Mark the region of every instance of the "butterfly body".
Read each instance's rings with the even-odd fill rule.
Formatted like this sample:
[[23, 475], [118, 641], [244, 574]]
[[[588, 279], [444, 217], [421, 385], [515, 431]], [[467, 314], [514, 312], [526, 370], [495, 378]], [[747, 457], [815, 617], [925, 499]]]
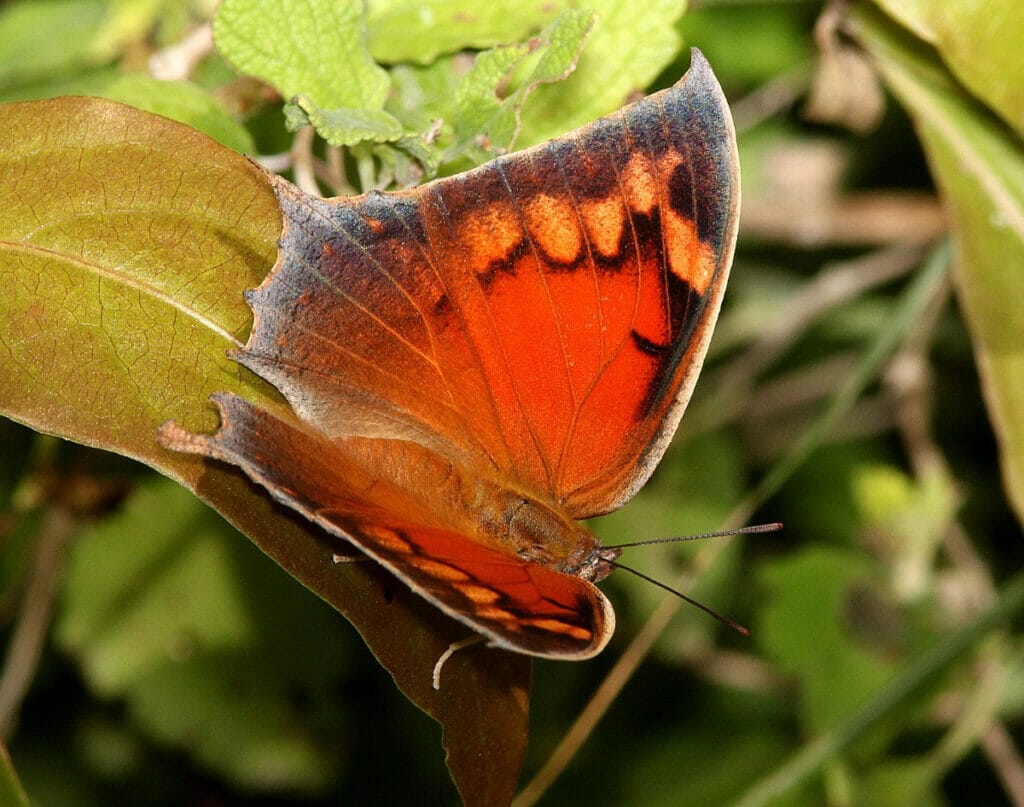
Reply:
[[575, 520], [609, 512], [628, 500], [652, 473], [679, 421], [699, 371], [720, 304], [733, 248], [739, 194], [734, 135], [724, 99], [704, 58], [696, 50], [690, 71], [676, 86], [557, 140], [406, 192], [324, 200], [306, 195], [282, 179], [271, 177], [286, 219], [278, 261], [262, 287], [246, 294], [256, 319], [248, 343], [232, 357], [274, 385], [290, 404], [287, 412], [269, 412], [228, 393], [215, 396], [222, 423], [216, 435], [192, 435], [169, 423], [160, 430], [163, 445], [231, 462], [285, 504], [372, 557], [437, 606], [506, 649], [555, 658], [585, 658], [601, 651], [614, 629], [614, 611], [593, 583], [608, 575], [616, 555]]

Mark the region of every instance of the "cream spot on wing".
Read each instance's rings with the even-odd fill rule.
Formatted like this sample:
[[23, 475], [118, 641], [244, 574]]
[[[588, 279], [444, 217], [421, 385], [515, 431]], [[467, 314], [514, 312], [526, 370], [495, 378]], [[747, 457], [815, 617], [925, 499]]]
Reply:
[[389, 528], [375, 525], [360, 525], [360, 531], [365, 537], [370, 539], [381, 548], [397, 554], [409, 554], [413, 551], [410, 543], [399, 535], [396, 531]]
[[592, 632], [579, 626], [553, 619], [545, 618], [537, 618], [535, 619], [523, 620], [525, 624], [532, 626], [550, 633], [562, 634], [581, 641], [590, 641], [593, 636]]
[[[714, 253], [709, 246], [700, 242], [695, 222], [684, 217], [674, 210], [667, 199], [661, 208], [661, 218], [665, 241], [667, 247], [670, 270], [679, 278], [689, 283], [698, 294], [705, 294], [713, 277], [716, 265]], [[658, 165], [659, 174], [663, 177], [669, 178], [682, 161], [677, 153], [671, 152], [663, 156]]]
[[588, 239], [596, 252], [607, 258], [616, 257], [619, 252], [620, 244], [626, 220], [626, 212], [621, 199], [616, 195], [608, 198], [584, 201], [580, 205], [581, 215], [585, 225]]
[[460, 222], [457, 236], [459, 244], [467, 253], [470, 266], [477, 271], [484, 271], [493, 260], [503, 261], [518, 245], [524, 236], [518, 218], [507, 204], [492, 204], [467, 214]]
[[546, 194], [539, 194], [526, 201], [523, 207], [523, 215], [531, 235], [544, 252], [557, 262], [570, 263], [577, 259], [582, 241], [576, 213], [570, 199], [556, 197]]
[[704, 294], [711, 280], [714, 270], [714, 257], [709, 248], [700, 242], [696, 230], [695, 222], [689, 221], [666, 207], [663, 211], [662, 219], [670, 269], [676, 276], [690, 284], [698, 294]]
[[628, 162], [622, 172], [621, 179], [625, 195], [631, 210], [644, 214], [649, 215], [658, 204], [660, 200], [659, 187], [659, 179], [652, 174], [646, 158], [639, 154], [634, 154]]
[[452, 582], [461, 582], [470, 579], [468, 574], [462, 570], [443, 562], [420, 556], [415, 556], [408, 559], [408, 563], [415, 568], [436, 579]]
[[452, 585], [473, 603], [481, 605], [490, 605], [500, 600], [502, 595], [498, 592], [490, 588], [476, 584], [456, 582]]

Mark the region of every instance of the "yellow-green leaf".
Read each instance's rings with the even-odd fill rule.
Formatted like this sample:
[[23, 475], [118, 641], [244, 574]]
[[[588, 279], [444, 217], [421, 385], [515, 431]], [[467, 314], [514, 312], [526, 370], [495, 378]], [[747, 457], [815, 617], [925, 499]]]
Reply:
[[1020, 305], [1024, 297], [1024, 141], [954, 80], [933, 50], [871, 8], [859, 5], [854, 20], [856, 33], [875, 60], [889, 86], [913, 118], [953, 221], [957, 244], [956, 278], [959, 297], [970, 328], [989, 413], [998, 438], [1004, 482], [1018, 518], [1024, 522], [1024, 306]]
[[160, 464], [154, 429], [164, 418], [181, 417], [203, 428], [216, 424], [212, 410], [193, 405], [224, 385], [268, 398], [266, 388], [241, 374], [224, 352], [244, 341], [252, 316], [237, 290], [257, 284], [273, 261], [273, 242], [280, 224], [276, 204], [258, 168], [194, 130], [136, 109], [100, 99], [68, 98], [6, 105], [0, 109], [4, 139], [0, 149], [0, 300], [6, 325], [0, 337], [0, 409], [35, 428]]
[[301, 94], [285, 107], [286, 120], [289, 128], [294, 131], [306, 125], [312, 125], [327, 142], [334, 146], [350, 146], [366, 141], [377, 143], [398, 141], [406, 133], [397, 118], [382, 110], [348, 109], [320, 109], [309, 96]]
[[[521, 108], [531, 93], [541, 85], [561, 81], [574, 70], [585, 40], [594, 22], [593, 13], [578, 11], [566, 11], [529, 42], [495, 48], [478, 54], [474, 66], [466, 75], [457, 92], [453, 125], [457, 142], [445, 153], [444, 160], [449, 161], [465, 152], [477, 163], [509, 150], [519, 133]], [[528, 65], [528, 72], [510, 92], [506, 85], [516, 70]]]
[[308, 0], [300, 5], [283, 0], [223, 0], [214, 22], [215, 43], [222, 55], [241, 71], [267, 81], [287, 99], [299, 94], [306, 94], [321, 109], [382, 109], [391, 85], [387, 73], [374, 62], [365, 46], [364, 8], [361, 0]]
[[1021, 57], [1021, 44], [1024, 40], [1024, 5], [1018, 0], [988, 0], [968, 3], [945, 0], [876, 0], [877, 4], [893, 18], [935, 47], [947, 66], [964, 86], [1002, 116], [1019, 134], [1024, 135], [1024, 61]]
[[593, 0], [584, 7], [596, 15], [596, 21], [573, 74], [563, 81], [539, 89], [530, 100], [523, 117], [522, 133], [516, 147], [526, 147], [554, 137], [610, 112], [624, 104], [632, 93], [643, 92], [679, 53], [682, 43], [675, 24], [686, 9], [686, 0], [653, 0], [639, 4], [628, 0]]
[[499, 44], [517, 41], [540, 29], [555, 18], [560, 10], [568, 6], [567, 2], [523, 3], [519, 0], [372, 0], [368, 4], [367, 21], [369, 50], [377, 60], [384, 62], [411, 62], [429, 64], [440, 55], [466, 50], [486, 48]]

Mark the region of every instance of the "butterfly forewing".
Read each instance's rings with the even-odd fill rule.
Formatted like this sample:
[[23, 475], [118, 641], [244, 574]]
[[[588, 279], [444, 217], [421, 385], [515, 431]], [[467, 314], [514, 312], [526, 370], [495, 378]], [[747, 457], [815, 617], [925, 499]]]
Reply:
[[263, 287], [249, 298], [257, 317], [254, 332], [239, 360], [275, 384], [303, 418], [329, 434], [360, 434], [414, 440], [467, 464], [479, 464], [551, 496], [579, 518], [605, 512], [627, 500], [651, 473], [682, 413], [718, 311], [733, 246], [738, 190], [734, 138], [725, 102], [707, 64], [698, 54], [688, 75], [673, 87], [568, 136], [408, 192], [321, 201], [280, 180], [275, 182], [288, 223], [278, 263]]

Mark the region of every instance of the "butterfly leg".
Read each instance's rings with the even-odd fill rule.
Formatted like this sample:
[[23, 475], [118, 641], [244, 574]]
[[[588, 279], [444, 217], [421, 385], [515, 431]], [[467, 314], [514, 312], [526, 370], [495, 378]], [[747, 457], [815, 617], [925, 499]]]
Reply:
[[350, 554], [332, 553], [332, 563], [337, 564], [368, 562], [370, 559], [365, 555], [355, 553]]
[[435, 691], [440, 691], [440, 677], [442, 668], [447, 661], [455, 652], [483, 641], [485, 637], [481, 635], [474, 635], [462, 640], [452, 643], [440, 656], [434, 666], [432, 676], [432, 686]]

